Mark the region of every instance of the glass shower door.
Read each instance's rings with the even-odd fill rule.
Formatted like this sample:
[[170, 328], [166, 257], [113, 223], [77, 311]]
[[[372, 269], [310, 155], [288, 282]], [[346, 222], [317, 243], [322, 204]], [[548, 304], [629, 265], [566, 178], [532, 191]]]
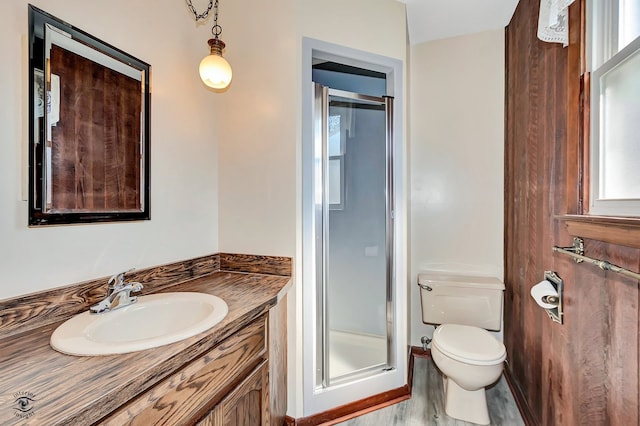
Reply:
[[361, 377], [376, 374], [393, 367], [392, 350], [391, 274], [392, 266], [391, 157], [390, 123], [392, 99], [367, 96], [322, 87], [317, 85], [316, 98], [318, 115], [315, 148], [318, 185], [322, 190], [317, 199], [316, 210], [318, 228], [316, 252], [317, 275], [318, 341], [316, 387], [326, 387]]

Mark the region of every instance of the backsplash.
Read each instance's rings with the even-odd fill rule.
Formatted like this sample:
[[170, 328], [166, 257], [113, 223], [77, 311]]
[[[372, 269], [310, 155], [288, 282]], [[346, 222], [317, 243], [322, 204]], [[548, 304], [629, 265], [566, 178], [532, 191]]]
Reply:
[[[107, 293], [108, 276], [57, 288], [25, 295], [0, 301], [0, 338], [3, 338], [67, 319], [71, 316], [88, 309], [93, 304], [104, 298]], [[127, 281], [136, 281], [145, 285], [139, 295], [154, 293], [166, 289], [182, 282], [219, 271], [244, 272], [283, 276], [291, 276], [292, 266], [292, 258], [241, 254], [217, 253], [209, 255], [133, 271], [126, 275]]]

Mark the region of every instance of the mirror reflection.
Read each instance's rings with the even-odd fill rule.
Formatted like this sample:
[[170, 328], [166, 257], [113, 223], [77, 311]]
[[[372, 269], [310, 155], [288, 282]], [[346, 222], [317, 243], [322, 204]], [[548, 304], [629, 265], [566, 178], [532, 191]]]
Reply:
[[30, 180], [29, 225], [39, 225], [149, 219], [149, 70], [149, 65], [30, 5]]

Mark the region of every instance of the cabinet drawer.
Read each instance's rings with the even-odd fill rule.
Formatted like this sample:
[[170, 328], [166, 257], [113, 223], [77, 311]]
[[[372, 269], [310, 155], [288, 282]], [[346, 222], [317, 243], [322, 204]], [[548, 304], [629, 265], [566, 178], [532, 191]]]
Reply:
[[225, 340], [209, 352], [162, 381], [113, 413], [99, 423], [106, 425], [176, 425], [191, 424], [224, 395], [220, 393], [237, 381], [241, 374], [266, 355], [266, 336], [265, 329], [266, 317], [263, 317]]

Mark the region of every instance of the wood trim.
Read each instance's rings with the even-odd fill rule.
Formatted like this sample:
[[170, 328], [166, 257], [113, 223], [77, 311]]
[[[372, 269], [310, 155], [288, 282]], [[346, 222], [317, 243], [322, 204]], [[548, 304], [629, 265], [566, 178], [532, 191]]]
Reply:
[[582, 176], [583, 164], [582, 160], [584, 153], [582, 137], [583, 137], [581, 98], [582, 90], [582, 61], [584, 49], [581, 43], [583, 39], [582, 34], [584, 28], [580, 25], [575, 25], [581, 18], [580, 0], [569, 7], [569, 44], [567, 48], [566, 87], [566, 123], [565, 190], [564, 205], [560, 211], [573, 213], [582, 212], [583, 185]]
[[[586, 0], [579, 0], [580, 10], [579, 20], [576, 26], [572, 21], [569, 26], [576, 27], [575, 31], [579, 31], [580, 41], [580, 91], [579, 106], [580, 120], [579, 149], [580, 149], [579, 168], [576, 172], [578, 179], [580, 202], [577, 210], [567, 210], [568, 213], [573, 212], [579, 214], [587, 213], [590, 200], [590, 145], [591, 141], [590, 137], [591, 115], [591, 76], [587, 68], [586, 11]], [[568, 103], [568, 109], [572, 108], [571, 103]], [[572, 178], [568, 175], [568, 181]]]
[[285, 276], [292, 276], [292, 259], [288, 257], [280, 257], [242, 254], [220, 253], [220, 270], [224, 271], [241, 272]]
[[412, 346], [409, 351], [408, 374], [408, 381], [409, 391], [412, 396], [413, 385], [414, 365], [414, 361], [416, 357], [423, 358], [431, 358], [431, 353], [430, 349], [423, 349], [422, 347]]
[[[87, 309], [93, 304], [106, 297], [108, 276], [95, 279], [0, 301], [0, 310], [2, 317], [0, 324], [0, 339], [64, 320]], [[219, 254], [215, 254], [207, 256], [200, 257], [133, 271], [127, 274], [127, 280], [142, 282], [144, 287], [140, 294], [144, 295], [163, 290], [182, 282], [218, 271], [220, 267]]]
[[417, 346], [412, 346], [411, 348], [410, 355], [411, 353], [410, 361], [412, 364], [414, 356], [415, 357], [426, 358], [431, 358], [431, 353], [430, 349], [426, 349], [426, 350], [421, 347]]
[[[108, 277], [100, 277], [95, 279], [3, 300], [0, 300], [0, 310], [2, 317], [0, 324], [0, 339], [65, 320], [74, 315], [86, 310], [93, 304], [106, 297]], [[279, 276], [291, 276], [292, 266], [292, 259], [287, 257], [263, 256], [240, 254], [218, 253], [132, 271], [126, 275], [127, 280], [140, 282], [145, 286], [139, 294], [144, 295], [166, 290], [178, 284], [223, 270], [234, 272], [263, 274]]]
[[515, 401], [521, 416], [526, 426], [536, 426], [537, 424], [533, 416], [531, 409], [523, 392], [517, 385], [514, 380], [511, 374], [511, 371], [507, 363], [505, 361], [504, 375]]
[[367, 398], [330, 410], [307, 417], [296, 419], [286, 415], [284, 424], [287, 426], [302, 426], [331, 425], [348, 420], [411, 398], [412, 390], [414, 357], [426, 357], [430, 358], [430, 350], [425, 351], [419, 347], [412, 346], [409, 351], [408, 374], [408, 384], [402, 387]]
[[409, 393], [412, 394], [413, 386], [413, 379], [414, 361], [415, 357], [413, 353], [413, 346], [409, 352], [408, 367], [408, 379], [407, 384], [409, 387]]
[[577, 215], [562, 215], [555, 218], [563, 223], [569, 235], [611, 243], [634, 248], [640, 248], [640, 219], [597, 216]]
[[327, 426], [336, 424], [400, 402], [411, 398], [409, 386], [404, 386], [347, 404], [311, 416], [300, 418], [294, 420], [290, 418], [286, 419], [288, 425], [305, 426], [315, 426], [320, 425]]
[[270, 425], [282, 425], [285, 421], [287, 406], [287, 311], [287, 300], [286, 296], [275, 306], [269, 311], [268, 334], [269, 384], [269, 400]]
[[591, 124], [590, 115], [590, 98], [591, 74], [587, 72], [582, 75], [581, 80], [580, 117], [581, 121], [580, 146], [581, 159], [579, 172], [580, 176], [578, 184], [580, 185], [580, 203], [579, 208], [575, 212], [579, 214], [587, 213], [590, 203], [590, 158], [591, 154], [590, 149], [590, 128]]
[[[312, 416], [304, 418], [296, 419], [289, 416], [285, 416], [284, 423], [286, 426], [331, 425], [374, 411], [404, 400], [411, 398], [412, 391], [414, 359], [417, 357], [424, 358], [431, 358], [431, 353], [430, 349], [425, 350], [421, 347], [415, 346], [411, 346], [409, 353], [409, 358], [408, 385], [404, 387], [350, 404]], [[531, 411], [522, 392], [518, 389], [516, 389], [509, 370], [505, 362], [505, 367], [504, 372], [507, 383], [513, 395], [517, 406], [526, 426], [534, 426], [535, 424]], [[408, 387], [408, 395], [396, 397], [398, 400], [390, 399], [382, 402], [377, 405], [372, 405], [378, 397], [402, 390]], [[348, 413], [351, 408], [358, 410]], [[368, 402], [370, 406], [365, 406]]]

